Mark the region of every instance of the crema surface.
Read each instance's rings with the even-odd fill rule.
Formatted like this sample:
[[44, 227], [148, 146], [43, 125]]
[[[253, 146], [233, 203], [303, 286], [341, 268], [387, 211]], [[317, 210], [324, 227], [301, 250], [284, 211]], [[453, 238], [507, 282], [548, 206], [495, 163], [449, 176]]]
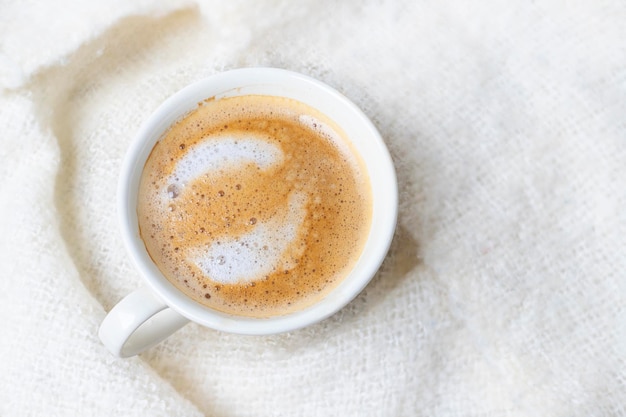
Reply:
[[238, 315], [265, 317], [284, 314], [307, 307], [336, 287], [351, 269], [361, 253], [370, 228], [372, 206], [370, 185], [363, 163], [339, 130], [329, 119], [304, 104], [290, 99], [265, 96], [242, 96], [207, 101], [171, 127], [155, 146], [147, 161], [142, 175], [138, 200], [138, 213], [141, 236], [151, 257], [162, 272], [175, 286], [198, 302], [221, 311]]

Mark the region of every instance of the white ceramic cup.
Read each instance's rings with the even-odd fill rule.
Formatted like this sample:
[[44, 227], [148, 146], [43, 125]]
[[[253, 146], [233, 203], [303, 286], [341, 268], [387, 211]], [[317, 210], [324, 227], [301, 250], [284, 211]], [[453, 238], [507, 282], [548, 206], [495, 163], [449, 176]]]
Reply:
[[[396, 175], [389, 153], [380, 135], [366, 115], [344, 96], [324, 83], [298, 73], [272, 68], [247, 68], [220, 73], [190, 85], [166, 100], [142, 125], [123, 162], [118, 192], [121, 233], [129, 254], [145, 280], [146, 286], [124, 297], [105, 317], [99, 330], [99, 336], [105, 346], [115, 355], [122, 357], [133, 356], [158, 343], [186, 324], [190, 320], [216, 330], [240, 334], [265, 335], [290, 331], [315, 323], [332, 315], [356, 297], [374, 276], [386, 255], [393, 237], [396, 224], [398, 201]], [[371, 227], [363, 252], [351, 271], [331, 293], [310, 307], [285, 315], [267, 318], [253, 318], [226, 314], [201, 305], [184, 294], [166, 279], [151, 259], [140, 236], [136, 209], [139, 182], [143, 167], [154, 145], [174, 122], [196, 108], [199, 102], [211, 97], [218, 98], [251, 94], [281, 96], [298, 100], [322, 112], [341, 127], [364, 161], [368, 171], [373, 197], [373, 211]]]

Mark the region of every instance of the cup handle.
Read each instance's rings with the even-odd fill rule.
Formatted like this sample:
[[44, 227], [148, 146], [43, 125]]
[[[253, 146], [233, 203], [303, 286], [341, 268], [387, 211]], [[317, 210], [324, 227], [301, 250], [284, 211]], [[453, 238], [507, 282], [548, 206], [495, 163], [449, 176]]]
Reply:
[[109, 351], [116, 356], [123, 358], [134, 356], [159, 343], [189, 322], [189, 320], [170, 308], [160, 300], [148, 288], [141, 288], [131, 293], [114, 306], [104, 319], [99, 329], [98, 336]]

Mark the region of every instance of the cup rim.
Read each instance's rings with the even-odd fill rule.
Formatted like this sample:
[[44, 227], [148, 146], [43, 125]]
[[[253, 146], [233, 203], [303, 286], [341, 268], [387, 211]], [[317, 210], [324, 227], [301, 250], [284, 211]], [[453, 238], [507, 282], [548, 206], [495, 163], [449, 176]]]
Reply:
[[[230, 70], [213, 75], [195, 82], [178, 91], [163, 102], [143, 123], [132, 141], [123, 161], [118, 188], [118, 208], [122, 238], [129, 254], [145, 282], [165, 304], [190, 320], [217, 330], [233, 333], [257, 335], [280, 333], [301, 328], [320, 321], [332, 315], [344, 307], [358, 295], [372, 279], [386, 256], [395, 232], [398, 208], [397, 180], [391, 156], [379, 132], [370, 120], [353, 102], [333, 88], [319, 80], [296, 72], [276, 68], [254, 67]], [[196, 107], [198, 103], [207, 98], [251, 94], [263, 90], [281, 96], [290, 96], [320, 110], [346, 131], [356, 127], [337, 121], [337, 115], [332, 115], [306, 100], [314, 96], [327, 106], [342, 112], [342, 120], [354, 121], [367, 138], [362, 140], [363, 146], [367, 146], [368, 158], [361, 152], [372, 183], [373, 212], [371, 229], [363, 253], [350, 273], [327, 295], [309, 307], [284, 315], [261, 318], [231, 315], [209, 308], [191, 299], [167, 280], [151, 259], [139, 234], [136, 206], [138, 184], [147, 156], [156, 143], [171, 124]], [[380, 191], [383, 195], [376, 195], [373, 180]]]

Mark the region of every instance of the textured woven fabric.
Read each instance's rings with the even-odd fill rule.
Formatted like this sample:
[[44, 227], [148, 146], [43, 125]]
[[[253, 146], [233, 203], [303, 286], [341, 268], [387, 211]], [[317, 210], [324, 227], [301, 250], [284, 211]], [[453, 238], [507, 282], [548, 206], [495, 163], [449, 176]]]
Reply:
[[[331, 416], [626, 416], [626, 16], [626, 5], [619, 1], [566, 2], [385, 0], [360, 2], [304, 1], [161, 2], [112, 0], [108, 2], [44, 1], [0, 2], [0, 265], [0, 416]], [[249, 66], [273, 66], [306, 73], [335, 87], [359, 105], [381, 131], [396, 164], [400, 190], [399, 224], [392, 248], [379, 273], [359, 297], [336, 315], [318, 324], [286, 334], [262, 337], [226, 334], [190, 324], [159, 345], [136, 358], [121, 360], [110, 355], [97, 339], [98, 324], [117, 301], [143, 284], [122, 245], [114, 207], [120, 162], [139, 124], [167, 97], [193, 81], [227, 69]]]

